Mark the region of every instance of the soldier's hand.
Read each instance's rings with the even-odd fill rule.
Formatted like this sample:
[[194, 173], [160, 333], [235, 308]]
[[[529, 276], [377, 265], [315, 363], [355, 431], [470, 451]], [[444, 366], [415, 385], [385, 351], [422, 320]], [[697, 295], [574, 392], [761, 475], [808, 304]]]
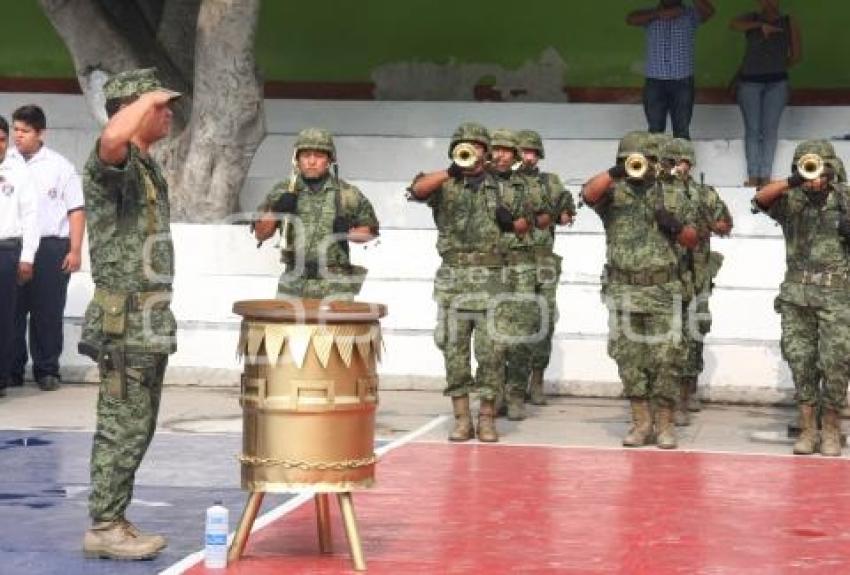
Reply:
[[565, 211], [560, 214], [559, 220], [559, 224], [563, 226], [569, 226], [573, 224], [574, 218], [573, 214]]
[[288, 213], [292, 214], [296, 212], [297, 208], [297, 198], [296, 194], [290, 193], [284, 193], [272, 207], [273, 211], [281, 213]]
[[610, 177], [615, 180], [622, 179], [627, 176], [625, 165], [621, 163], [617, 163], [612, 167], [607, 170]]
[[789, 178], [787, 178], [787, 183], [789, 188], [794, 188], [801, 187], [807, 180], [803, 178], [801, 174], [795, 170]]
[[660, 231], [672, 239], [677, 238], [683, 227], [682, 223], [670, 212], [664, 208], [659, 208], [655, 210], [654, 215], [656, 222]]
[[513, 222], [512, 228], [515, 233], [519, 235], [525, 235], [529, 231], [530, 227], [530, 222], [525, 218], [519, 218]]
[[699, 234], [695, 227], [691, 226], [684, 226], [676, 237], [677, 242], [684, 247], [688, 249], [694, 249], [698, 246], [699, 240]]
[[727, 236], [731, 232], [732, 226], [731, 222], [727, 220], [719, 220], [715, 222], [712, 230], [717, 234], [721, 236]]
[[495, 214], [496, 222], [499, 228], [503, 232], [510, 232], [514, 231], [514, 222], [513, 217], [509, 211], [503, 206], [496, 207]]
[[450, 178], [457, 179], [463, 177], [463, 170], [460, 166], [453, 162], [448, 166], [447, 172]]
[[32, 279], [33, 275], [33, 264], [26, 262], [19, 262], [18, 266], [17, 275], [17, 281], [18, 285], [22, 285], [28, 282]]
[[552, 218], [550, 214], [540, 211], [535, 216], [535, 224], [538, 229], [548, 229], [552, 224]]

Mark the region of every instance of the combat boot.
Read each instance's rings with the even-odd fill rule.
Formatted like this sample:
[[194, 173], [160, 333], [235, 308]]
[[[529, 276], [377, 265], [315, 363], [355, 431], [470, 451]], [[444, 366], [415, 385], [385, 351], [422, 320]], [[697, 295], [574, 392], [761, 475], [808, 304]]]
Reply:
[[662, 449], [674, 449], [678, 446], [673, 417], [673, 408], [668, 405], [656, 405], [655, 414], [655, 422], [656, 442], [658, 447]]
[[160, 536], [143, 535], [123, 518], [112, 521], [95, 523], [85, 534], [83, 545], [84, 554], [88, 556], [121, 560], [142, 560], [154, 558], [164, 547], [166, 541]]
[[650, 406], [649, 401], [642, 399], [631, 399], [632, 426], [628, 434], [622, 441], [623, 446], [630, 447], [639, 447], [651, 443], [652, 439], [652, 423]]
[[839, 413], [836, 409], [829, 407], [824, 407], [822, 414], [822, 428], [820, 436], [820, 451], [823, 456], [830, 456], [834, 457], [841, 456], [841, 438]]
[[125, 518], [122, 518], [118, 520], [121, 521], [133, 536], [140, 538], [146, 538], [148, 539], [161, 550], [167, 547], [167, 541], [165, 537], [157, 534], [148, 534], [141, 531], [131, 522]]
[[542, 369], [533, 369], [531, 373], [529, 387], [529, 402], [533, 405], [542, 406], [548, 403], [544, 393], [543, 376], [544, 374]]
[[479, 441], [484, 442], [498, 442], [498, 436], [495, 424], [495, 410], [493, 400], [481, 400], [479, 409], [478, 420], [478, 426], [477, 433]]
[[793, 446], [793, 454], [809, 455], [816, 451], [817, 445], [816, 412], [814, 405], [801, 404], [799, 407], [799, 416], [800, 434]]
[[683, 380], [680, 386], [680, 394], [679, 399], [677, 402], [674, 414], [674, 421], [675, 425], [680, 427], [690, 425], [690, 419], [688, 408], [690, 393], [690, 388], [687, 380]]
[[473, 438], [475, 434], [470, 411], [469, 395], [452, 397], [452, 403], [455, 420], [455, 425], [449, 436], [449, 440], [457, 442], [467, 441]]
[[524, 398], [524, 394], [520, 391], [519, 393], [512, 392], [508, 399], [507, 415], [507, 419], [513, 421], [518, 421], [526, 419], [526, 414]]
[[684, 379], [684, 385], [686, 385], [688, 389], [687, 410], [691, 412], [701, 412], [701, 401], [698, 394], [698, 377], [689, 377]]

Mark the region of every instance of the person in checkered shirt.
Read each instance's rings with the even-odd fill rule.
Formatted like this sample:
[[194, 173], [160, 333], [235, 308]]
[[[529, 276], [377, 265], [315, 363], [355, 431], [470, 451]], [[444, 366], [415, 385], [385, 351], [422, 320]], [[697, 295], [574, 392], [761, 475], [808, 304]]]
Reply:
[[694, 81], [693, 76], [695, 35], [697, 27], [711, 18], [716, 10], [710, 0], [694, 0], [692, 5], [685, 5], [682, 0], [661, 0], [656, 7], [634, 11], [627, 16], [627, 24], [644, 28], [646, 32], [646, 45], [645, 84], [643, 94], [643, 102], [649, 131], [653, 133], [665, 133], [668, 113], [671, 119], [674, 137], [690, 139], [689, 129], [694, 103]]

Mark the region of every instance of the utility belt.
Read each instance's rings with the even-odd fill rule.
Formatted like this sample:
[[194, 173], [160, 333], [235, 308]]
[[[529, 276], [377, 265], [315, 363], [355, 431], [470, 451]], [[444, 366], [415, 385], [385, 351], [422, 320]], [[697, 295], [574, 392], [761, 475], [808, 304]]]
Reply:
[[443, 262], [448, 265], [457, 266], [471, 266], [500, 267], [506, 264], [506, 254], [494, 252], [451, 252], [443, 255]]
[[[347, 275], [352, 274], [353, 266], [349, 264], [321, 265], [318, 261], [312, 260], [304, 261], [300, 276], [302, 279], [311, 280], [325, 279], [329, 275]], [[293, 263], [285, 263], [286, 273], [290, 273], [298, 271], [298, 267]]]
[[22, 247], [22, 238], [6, 238], [4, 239], [0, 239], [0, 249], [17, 249]]
[[166, 307], [171, 304], [172, 295], [172, 291], [128, 292], [118, 292], [96, 287], [94, 294], [94, 301], [103, 308], [115, 309], [120, 302], [120, 306], [127, 311], [141, 311], [150, 307]]
[[658, 268], [646, 270], [631, 271], [623, 270], [606, 265], [604, 271], [604, 278], [609, 282], [613, 282], [639, 286], [652, 286], [664, 284], [679, 280], [679, 276], [678, 271], [672, 268]]
[[826, 287], [846, 288], [850, 287], [850, 276], [845, 272], [815, 272], [803, 270], [787, 270], [785, 280], [789, 282]]

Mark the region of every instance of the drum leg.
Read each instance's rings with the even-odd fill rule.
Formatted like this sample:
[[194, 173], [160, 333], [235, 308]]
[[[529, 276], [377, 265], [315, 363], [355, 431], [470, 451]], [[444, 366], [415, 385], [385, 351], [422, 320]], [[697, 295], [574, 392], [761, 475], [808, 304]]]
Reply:
[[338, 493], [338, 499], [349, 544], [353, 563], [356, 571], [366, 571], [366, 565], [356, 521], [353, 504], [352, 495], [349, 491], [342, 493]]
[[315, 501], [317, 521], [318, 535], [320, 553], [325, 554], [332, 553], [332, 539], [330, 517], [330, 504], [328, 494], [324, 493], [317, 493], [315, 496]]
[[238, 561], [242, 555], [249, 535], [264, 497], [264, 492], [251, 492], [247, 503], [242, 515], [238, 526], [230, 549], [228, 555], [228, 561], [233, 562]]

